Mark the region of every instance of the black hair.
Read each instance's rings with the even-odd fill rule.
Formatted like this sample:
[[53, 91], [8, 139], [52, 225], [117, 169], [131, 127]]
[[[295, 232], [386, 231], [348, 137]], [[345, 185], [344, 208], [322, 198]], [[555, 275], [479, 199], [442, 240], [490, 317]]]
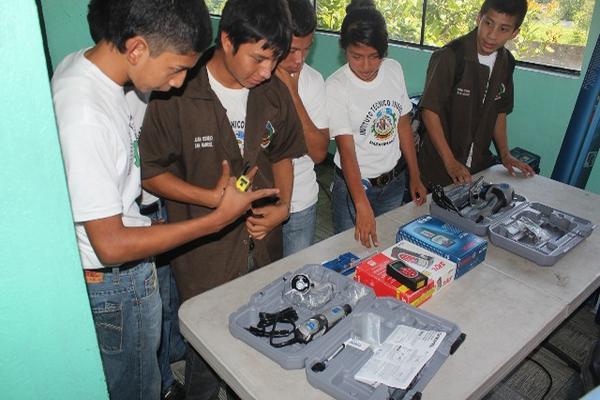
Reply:
[[126, 40], [136, 36], [142, 36], [148, 42], [151, 55], [157, 55], [168, 49], [181, 54], [204, 51], [209, 45], [212, 37], [212, 32], [209, 13], [205, 3], [200, 0], [90, 0], [87, 17], [91, 36], [95, 42], [102, 40], [112, 44], [121, 52], [126, 51]]
[[262, 49], [271, 49], [276, 59], [281, 60], [288, 54], [291, 41], [292, 33], [290, 12], [284, 0], [228, 0], [224, 6], [219, 24], [218, 33], [215, 41], [217, 48], [222, 48], [221, 33], [226, 33], [233, 46], [234, 54], [238, 50], [240, 45], [247, 43], [255, 43], [262, 40], [267, 40]]
[[316, 28], [317, 21], [315, 9], [310, 0], [286, 0], [291, 14], [292, 30], [293, 35], [297, 37], [304, 37], [314, 32]]
[[489, 10], [493, 10], [499, 13], [517, 17], [516, 23], [515, 30], [519, 28], [523, 22], [528, 8], [527, 0], [485, 0], [481, 7], [479, 14], [480, 17], [486, 14]]
[[345, 51], [349, 45], [362, 44], [376, 49], [380, 58], [386, 57], [388, 46], [388, 34], [385, 20], [383, 16], [375, 7], [373, 1], [369, 0], [353, 0], [346, 8], [347, 13], [342, 23], [340, 34], [340, 46]]
[[88, 7], [88, 13], [87, 17], [90, 34], [94, 43], [98, 43], [104, 36], [107, 29], [110, 9], [110, 1], [94, 1], [92, 0]]

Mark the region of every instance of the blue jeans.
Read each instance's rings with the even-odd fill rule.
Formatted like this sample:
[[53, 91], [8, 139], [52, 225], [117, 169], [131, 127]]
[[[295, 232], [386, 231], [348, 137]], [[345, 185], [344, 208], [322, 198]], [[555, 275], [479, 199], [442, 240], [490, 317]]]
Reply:
[[[184, 359], [187, 347], [183, 338], [179, 331], [178, 316], [178, 310], [180, 302], [175, 280], [167, 260], [161, 256], [157, 256], [157, 273], [160, 291], [160, 296], [162, 303], [162, 325], [161, 340], [158, 355], [159, 365], [161, 373], [161, 391], [163, 395], [168, 391], [169, 387], [176, 382], [171, 369], [171, 363]], [[141, 208], [142, 213], [150, 218], [153, 222], [160, 221], [165, 222], [167, 219], [166, 208], [159, 204], [157, 210], [150, 213], [144, 213], [144, 207]]]
[[111, 400], [155, 400], [160, 398], [161, 379], [157, 355], [160, 342], [162, 309], [155, 266], [153, 262], [142, 262], [135, 267], [122, 271], [115, 269], [110, 273], [96, 273], [91, 276], [86, 273], [86, 282], [106, 379]]
[[[379, 187], [370, 185], [366, 190], [366, 194], [370, 204], [376, 217], [384, 213], [399, 207], [403, 204], [403, 200], [406, 183], [406, 172], [404, 171], [390, 181], [387, 185]], [[355, 226], [356, 218], [356, 210], [351, 196], [348, 190], [345, 180], [336, 173], [334, 173], [332, 192], [332, 213], [334, 233], [339, 233]]]
[[295, 253], [313, 244], [316, 226], [316, 218], [317, 204], [315, 203], [307, 209], [289, 214], [289, 219], [283, 225], [283, 256], [285, 257]]

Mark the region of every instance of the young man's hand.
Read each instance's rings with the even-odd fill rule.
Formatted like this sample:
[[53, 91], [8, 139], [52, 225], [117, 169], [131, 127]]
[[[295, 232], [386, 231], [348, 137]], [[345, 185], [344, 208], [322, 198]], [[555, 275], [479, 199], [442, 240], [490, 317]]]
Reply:
[[355, 240], [359, 240], [366, 248], [371, 248], [371, 244], [376, 247], [379, 246], [376, 229], [376, 223], [374, 213], [369, 203], [367, 202], [356, 205], [356, 215], [355, 232], [354, 236]]
[[[262, 189], [254, 191], [242, 192], [235, 187], [235, 178], [231, 177], [228, 181], [221, 200], [216, 210], [214, 211], [225, 226], [233, 222], [251, 208], [252, 202], [265, 197], [277, 196], [279, 194], [279, 190], [274, 188], [270, 189]], [[253, 169], [252, 174], [249, 174], [249, 178], [255, 174], [257, 170]]]
[[261, 240], [265, 237], [276, 227], [284, 222], [289, 216], [289, 206], [281, 201], [275, 204], [257, 208], [252, 208], [252, 215], [247, 218], [246, 223], [246, 227], [251, 237], [256, 240]]
[[286, 71], [280, 66], [278, 66], [275, 71], [276, 76], [286, 85], [291, 92], [296, 94], [298, 93], [298, 89], [299, 73], [295, 73], [291, 74]]
[[410, 187], [411, 197], [413, 201], [417, 206], [421, 206], [426, 202], [427, 194], [427, 190], [419, 176], [411, 176], [410, 181]]
[[528, 164], [521, 161], [516, 158], [509, 153], [502, 157], [502, 163], [506, 169], [507, 169], [511, 176], [516, 176], [515, 168], [521, 171], [525, 177], [530, 177], [535, 175], [534, 170]]
[[461, 163], [455, 159], [450, 161], [445, 165], [447, 173], [451, 178], [455, 184], [459, 184], [470, 183], [472, 179], [469, 170]]
[[209, 194], [206, 203], [206, 207], [216, 208], [220, 203], [222, 199], [227, 185], [230, 178], [230, 168], [229, 164], [226, 160], [222, 160], [222, 174], [217, 183], [213, 189], [209, 190]]

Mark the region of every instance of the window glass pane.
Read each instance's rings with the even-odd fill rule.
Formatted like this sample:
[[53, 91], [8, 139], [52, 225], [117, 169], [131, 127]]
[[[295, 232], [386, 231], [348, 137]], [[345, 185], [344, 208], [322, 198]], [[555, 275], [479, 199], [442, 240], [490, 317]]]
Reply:
[[317, 28], [320, 29], [338, 32], [340, 31], [342, 22], [346, 14], [345, 7], [349, 4], [349, 0], [316, 0], [317, 6], [316, 5], [317, 21]]
[[423, 0], [379, 0], [375, 2], [379, 11], [381, 12], [386, 20], [389, 37], [390, 39], [414, 43], [420, 43]]
[[[528, 5], [528, 13], [517, 37], [506, 45], [518, 60], [544, 65], [576, 70], [581, 70], [584, 52], [593, 10], [594, 0], [529, 0]], [[481, 6], [482, 0], [428, 0], [427, 5], [426, 24], [424, 44], [439, 47], [453, 39], [475, 28], [475, 18]]]
[[[415, 43], [420, 43], [421, 17], [423, 0], [375, 0], [376, 7], [383, 15], [386, 20], [389, 37], [390, 39]], [[317, 0], [317, 8], [318, 28], [333, 31], [339, 31], [343, 20], [346, 14], [345, 7], [349, 4], [349, 0]]]
[[467, 33], [476, 27], [475, 19], [480, 7], [482, 0], [428, 0], [427, 5], [424, 44], [431, 46], [440, 47], [452, 40]]
[[205, 3], [210, 13], [213, 14], [220, 15], [222, 12], [226, 0], [205, 0]]
[[530, 0], [528, 12], [519, 34], [512, 43], [507, 46], [513, 53], [518, 60], [550, 66], [560, 67], [575, 70], [581, 70], [584, 52], [588, 36], [594, 4], [594, 0], [544, 0], [534, 1]]

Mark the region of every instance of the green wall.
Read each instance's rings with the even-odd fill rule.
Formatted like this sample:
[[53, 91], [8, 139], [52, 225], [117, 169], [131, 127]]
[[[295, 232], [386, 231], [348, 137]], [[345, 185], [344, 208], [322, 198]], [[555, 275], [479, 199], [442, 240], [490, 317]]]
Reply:
[[3, 160], [0, 176], [3, 194], [0, 198], [0, 254], [2, 274], [0, 281], [0, 374], [2, 384], [0, 398], [21, 400], [58, 399], [107, 399], [108, 396], [74, 234], [67, 189], [56, 129], [37, 10], [34, 1], [4, 0], [0, 3], [0, 72], [2, 79], [0, 134], [0, 150]]

